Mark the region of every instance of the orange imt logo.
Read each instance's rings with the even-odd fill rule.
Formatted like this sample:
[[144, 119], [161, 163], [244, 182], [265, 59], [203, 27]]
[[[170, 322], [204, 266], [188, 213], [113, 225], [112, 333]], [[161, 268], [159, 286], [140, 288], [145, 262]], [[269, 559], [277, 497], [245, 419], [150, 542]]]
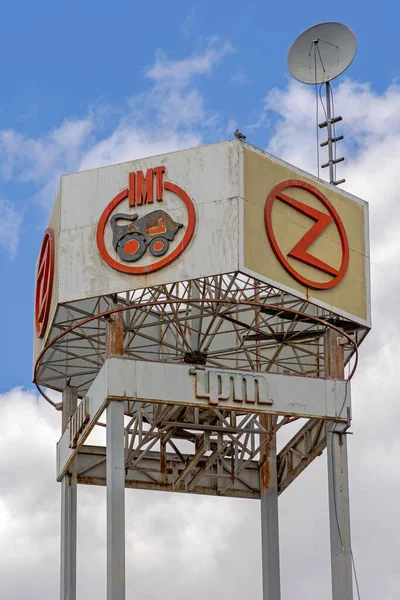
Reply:
[[140, 170], [128, 174], [128, 187], [121, 192], [110, 202], [101, 215], [97, 229], [97, 244], [99, 252], [105, 262], [112, 268], [124, 273], [135, 274], [146, 274], [161, 269], [176, 259], [187, 247], [194, 233], [196, 222], [196, 215], [194, 205], [188, 194], [178, 185], [165, 180], [165, 166], [157, 166], [144, 172]]

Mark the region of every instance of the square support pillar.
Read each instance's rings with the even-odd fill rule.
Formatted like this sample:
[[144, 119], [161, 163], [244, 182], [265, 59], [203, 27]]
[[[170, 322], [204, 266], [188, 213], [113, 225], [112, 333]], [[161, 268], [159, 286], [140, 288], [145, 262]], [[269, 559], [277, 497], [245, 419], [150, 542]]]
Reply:
[[[327, 422], [326, 426], [328, 473], [329, 509], [331, 560], [332, 594], [332, 600], [353, 600], [353, 589], [351, 551], [350, 518], [348, 468], [347, 445], [347, 436], [343, 432], [346, 426], [337, 422]], [[342, 343], [343, 339], [337, 331], [329, 330], [325, 335], [324, 341], [325, 357], [325, 377], [344, 379], [344, 353]]]
[[[61, 600], [76, 600], [76, 557], [77, 535], [77, 487], [76, 474], [73, 466], [72, 472], [65, 475], [61, 484], [61, 553], [60, 576], [60, 596]], [[66, 429], [69, 421], [77, 407], [77, 389], [74, 387], [67, 386], [63, 392], [62, 399], [62, 428], [63, 434]]]
[[106, 410], [107, 422], [106, 435], [107, 439], [106, 458], [107, 511], [107, 600], [125, 600], [125, 467], [124, 444], [124, 401], [111, 400]]
[[276, 436], [272, 431], [273, 416], [260, 415], [260, 424], [268, 430], [268, 439], [261, 453], [262, 459], [260, 470], [261, 527], [262, 559], [263, 600], [280, 600], [281, 596], [280, 583], [279, 529], [278, 512], [277, 458], [276, 451]]

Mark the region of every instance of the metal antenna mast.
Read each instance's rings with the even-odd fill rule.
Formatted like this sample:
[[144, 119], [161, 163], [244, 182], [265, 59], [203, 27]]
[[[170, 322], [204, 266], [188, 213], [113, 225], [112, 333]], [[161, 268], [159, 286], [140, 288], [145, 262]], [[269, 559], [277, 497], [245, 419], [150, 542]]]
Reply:
[[325, 82], [326, 100], [326, 121], [317, 125], [321, 128], [327, 127], [327, 132], [328, 136], [326, 141], [321, 143], [321, 147], [328, 146], [328, 162], [321, 165], [322, 168], [329, 167], [329, 182], [334, 185], [338, 185], [345, 182], [345, 179], [343, 179], [336, 181], [335, 165], [340, 162], [344, 161], [344, 157], [334, 158], [333, 144], [343, 139], [343, 135], [338, 136], [332, 135], [333, 131], [333, 125], [342, 120], [342, 116], [335, 117], [332, 112], [331, 95], [331, 87], [329, 82]]
[[[337, 136], [334, 133], [334, 124], [342, 120], [341, 116], [336, 117], [333, 115], [331, 98], [332, 90], [329, 81], [325, 81], [325, 88], [326, 102], [325, 107], [326, 119], [323, 123], [318, 123], [319, 128], [327, 127], [327, 140], [321, 143], [320, 146], [324, 147], [328, 146], [328, 161], [320, 166], [323, 168], [329, 167], [329, 182], [334, 185], [338, 185], [345, 182], [345, 179], [336, 181], [336, 170], [334, 165], [340, 162], [344, 161], [344, 157], [336, 158], [334, 155], [333, 144], [343, 139], [343, 135]], [[332, 47], [338, 49], [336, 45], [316, 37], [313, 41], [310, 50], [310, 54], [314, 53], [314, 63], [315, 81], [317, 78], [317, 63], [319, 62], [323, 72], [326, 73], [321, 53], [319, 49], [319, 43], [326, 44]], [[314, 85], [318, 85], [316, 80]]]
[[320, 85], [325, 84], [325, 106], [323, 105], [325, 116], [325, 121], [318, 124], [319, 128], [327, 128], [327, 140], [321, 143], [321, 147], [328, 146], [328, 161], [320, 166], [324, 168], [329, 168], [329, 182], [334, 185], [342, 184], [346, 179], [336, 180], [336, 164], [344, 161], [344, 157], [337, 158], [334, 149], [334, 144], [343, 139], [343, 135], [335, 136], [335, 124], [343, 119], [339, 116], [335, 117], [333, 109], [332, 92], [330, 81], [346, 70], [351, 63], [356, 53], [356, 39], [354, 33], [347, 27], [339, 23], [323, 23], [310, 28], [302, 33], [294, 42], [288, 54], [288, 69], [292, 76], [299, 81], [311, 85]]

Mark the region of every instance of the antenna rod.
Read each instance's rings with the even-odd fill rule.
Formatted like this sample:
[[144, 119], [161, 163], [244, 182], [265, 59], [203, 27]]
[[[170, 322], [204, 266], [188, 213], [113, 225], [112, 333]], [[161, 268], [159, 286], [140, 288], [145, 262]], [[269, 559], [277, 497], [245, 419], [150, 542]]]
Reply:
[[329, 177], [330, 184], [335, 184], [334, 169], [333, 147], [332, 140], [332, 116], [331, 103], [330, 88], [329, 81], [325, 83], [326, 98], [327, 126], [328, 148]]

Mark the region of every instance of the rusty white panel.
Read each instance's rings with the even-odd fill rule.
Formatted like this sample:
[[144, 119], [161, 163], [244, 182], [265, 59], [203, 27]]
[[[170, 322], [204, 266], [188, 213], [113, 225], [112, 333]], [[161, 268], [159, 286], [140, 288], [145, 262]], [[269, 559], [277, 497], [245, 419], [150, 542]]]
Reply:
[[193, 366], [119, 358], [114, 357], [106, 360], [88, 392], [87, 397], [89, 419], [76, 442], [76, 448], [71, 447], [71, 434], [69, 425], [57, 445], [57, 461], [58, 479], [62, 478], [77, 453], [77, 449], [82, 445], [105, 408], [109, 399], [120, 399], [126, 401], [126, 411], [132, 413], [132, 402], [164, 403], [205, 408], [210, 407], [243, 412], [264, 413], [343, 420], [347, 420], [347, 409], [350, 405], [350, 385], [344, 381], [329, 379], [303, 377], [236, 370], [197, 368]]
[[217, 407], [231, 410], [333, 419], [347, 420], [347, 409], [350, 405], [350, 393], [349, 384], [339, 380], [303, 377], [235, 370], [199, 369], [190, 365], [176, 365], [168, 363], [152, 362], [118, 358], [109, 358], [102, 369], [108, 369], [107, 392], [108, 397], [130, 399], [137, 401], [169, 403], [205, 407]]
[[[59, 268], [59, 302], [64, 302], [204, 276], [235, 271], [238, 267], [238, 236], [239, 144], [235, 140], [118, 164], [62, 177], [61, 188], [61, 218]], [[158, 270], [147, 274], [136, 274], [120, 272], [107, 264], [100, 255], [96, 242], [97, 227], [104, 210], [117, 195], [128, 187], [129, 173], [148, 170], [160, 166], [165, 167], [164, 180], [180, 187], [187, 193], [195, 206], [196, 222], [194, 233], [186, 249], [172, 262]], [[142, 205], [137, 212], [142, 216], [166, 205], [172, 218], [178, 222], [185, 220], [185, 207], [171, 191], [165, 191], [165, 202]], [[113, 212], [129, 212], [130, 207], [126, 198]], [[133, 265], [149, 265], [153, 259], [147, 255]], [[112, 248], [111, 231], [109, 226], [104, 238], [108, 247]], [[184, 233], [181, 229], [173, 243], [179, 244]]]
[[[57, 455], [56, 459], [57, 471], [57, 478], [60, 481], [72, 462], [79, 448], [87, 438], [106, 407], [107, 401], [107, 397], [108, 365], [106, 364], [100, 371], [89, 390], [87, 395], [78, 406], [76, 412], [71, 419], [65, 431], [57, 444]], [[74, 421], [78, 421], [78, 430]]]

